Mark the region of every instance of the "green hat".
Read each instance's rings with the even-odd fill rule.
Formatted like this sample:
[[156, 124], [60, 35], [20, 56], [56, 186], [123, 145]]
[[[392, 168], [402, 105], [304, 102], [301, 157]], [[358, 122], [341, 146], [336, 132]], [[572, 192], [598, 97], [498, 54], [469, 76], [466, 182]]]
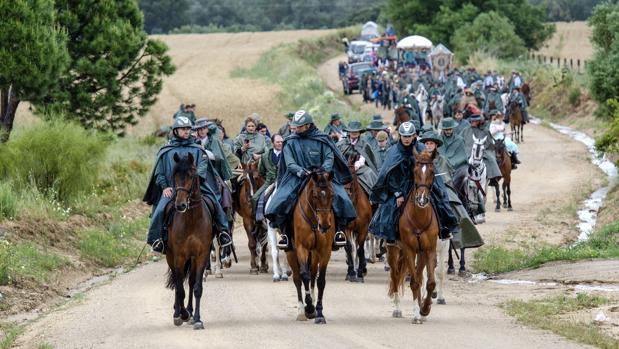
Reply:
[[425, 134], [425, 133], [429, 131], [433, 131], [434, 129], [431, 123], [427, 123], [421, 128], [421, 132]]
[[304, 125], [313, 123], [313, 119], [309, 112], [302, 110], [298, 110], [294, 115], [292, 120], [290, 124], [290, 126], [297, 127], [303, 126]]
[[188, 117], [184, 116], [177, 116], [172, 126], [172, 130], [174, 130], [178, 128], [192, 128], [192, 123], [190, 119]]
[[448, 118], [443, 118], [441, 122], [441, 129], [452, 129], [456, 127], [457, 127], [457, 125], [454, 119], [450, 117], [446, 117]]
[[383, 130], [385, 127], [384, 123], [382, 121], [382, 116], [380, 121], [376, 120], [374, 120], [368, 125], [366, 129], [369, 130]]
[[348, 123], [348, 125], [343, 129], [347, 132], [363, 132], [364, 130], [360, 122], [356, 120], [353, 120]]
[[420, 140], [423, 144], [427, 141], [433, 141], [437, 146], [441, 146], [443, 142], [442, 141], [436, 133], [432, 130], [423, 133]]
[[339, 113], [336, 113], [332, 114], [330, 118], [331, 118], [330, 121], [342, 120], [341, 119], [341, 115], [340, 117]]
[[381, 115], [377, 114], [375, 115], [373, 115], [372, 120], [373, 121], [377, 121], [381, 122], [383, 121], [383, 117]]
[[192, 129], [195, 130], [208, 127], [208, 122], [207, 118], [200, 118], [198, 119], [197, 119]]
[[418, 119], [415, 119], [411, 120], [411, 121], [415, 127], [416, 133], [419, 129], [420, 131], [420, 121]]
[[412, 136], [416, 134], [416, 130], [415, 125], [411, 122], [407, 121], [407, 122], [402, 123], [399, 128], [398, 131], [401, 136]]

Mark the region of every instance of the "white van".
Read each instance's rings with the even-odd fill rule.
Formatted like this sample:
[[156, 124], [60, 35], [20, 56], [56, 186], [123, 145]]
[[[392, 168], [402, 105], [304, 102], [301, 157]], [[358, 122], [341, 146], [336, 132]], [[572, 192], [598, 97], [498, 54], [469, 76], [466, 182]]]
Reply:
[[362, 61], [366, 46], [371, 45], [371, 43], [367, 41], [353, 41], [349, 44], [347, 53], [348, 57], [348, 61], [349, 63], [353, 63]]

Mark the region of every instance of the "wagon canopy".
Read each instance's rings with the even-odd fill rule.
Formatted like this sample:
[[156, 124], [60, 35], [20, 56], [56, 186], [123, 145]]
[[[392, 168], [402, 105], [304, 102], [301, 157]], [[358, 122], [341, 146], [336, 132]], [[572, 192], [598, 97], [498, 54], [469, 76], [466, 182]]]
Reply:
[[374, 22], [373, 21], [369, 21], [364, 24], [362, 28], [361, 35], [361, 39], [364, 40], [368, 40], [374, 38], [379, 37], [378, 29], [378, 25]]
[[427, 50], [432, 49], [432, 42], [428, 39], [422, 36], [415, 35], [404, 38], [397, 43], [397, 48], [403, 50]]

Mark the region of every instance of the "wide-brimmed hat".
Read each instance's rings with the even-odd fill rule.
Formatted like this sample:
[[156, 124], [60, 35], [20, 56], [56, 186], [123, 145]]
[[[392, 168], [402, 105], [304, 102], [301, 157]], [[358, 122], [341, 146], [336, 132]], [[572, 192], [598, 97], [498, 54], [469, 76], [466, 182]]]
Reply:
[[313, 119], [310, 113], [304, 110], [298, 110], [294, 115], [290, 124], [290, 126], [297, 127], [299, 127], [308, 124], [313, 123]]
[[441, 146], [443, 143], [439, 136], [432, 130], [423, 133], [421, 136], [420, 142], [424, 143], [427, 141], [433, 141], [437, 146]]
[[194, 125], [192, 129], [195, 130], [208, 127], [208, 122], [207, 118], [200, 118], [196, 120]]
[[330, 121], [342, 120], [341, 119], [341, 115], [340, 117], [339, 113], [332, 113], [330, 117]]
[[344, 131], [349, 132], [363, 132], [364, 130], [360, 121], [355, 120], [351, 120], [348, 124], [348, 125], [344, 127]]
[[446, 117], [448, 118], [443, 118], [441, 121], [441, 129], [452, 129], [456, 127], [457, 127], [457, 125], [454, 119], [450, 117]]
[[375, 115], [373, 115], [372, 120], [373, 121], [377, 121], [381, 122], [383, 121], [383, 117], [381, 115], [377, 114]]
[[421, 132], [425, 134], [425, 133], [429, 131], [433, 131], [434, 128], [433, 127], [431, 123], [427, 123], [421, 128]]
[[368, 130], [382, 130], [386, 127], [385, 126], [381, 118], [381, 121], [375, 120], [374, 120], [365, 128]]

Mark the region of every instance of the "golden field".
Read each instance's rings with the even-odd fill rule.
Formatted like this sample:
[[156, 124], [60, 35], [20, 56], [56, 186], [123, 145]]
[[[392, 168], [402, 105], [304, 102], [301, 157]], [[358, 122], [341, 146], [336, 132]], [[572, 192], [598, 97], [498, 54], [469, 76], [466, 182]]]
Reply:
[[593, 48], [590, 41], [591, 29], [584, 20], [576, 22], [556, 22], [556, 32], [550, 40], [546, 42], [543, 48], [537, 52], [546, 56], [564, 59], [573, 59], [575, 64], [576, 60], [580, 59], [581, 61], [590, 59], [593, 54]]

